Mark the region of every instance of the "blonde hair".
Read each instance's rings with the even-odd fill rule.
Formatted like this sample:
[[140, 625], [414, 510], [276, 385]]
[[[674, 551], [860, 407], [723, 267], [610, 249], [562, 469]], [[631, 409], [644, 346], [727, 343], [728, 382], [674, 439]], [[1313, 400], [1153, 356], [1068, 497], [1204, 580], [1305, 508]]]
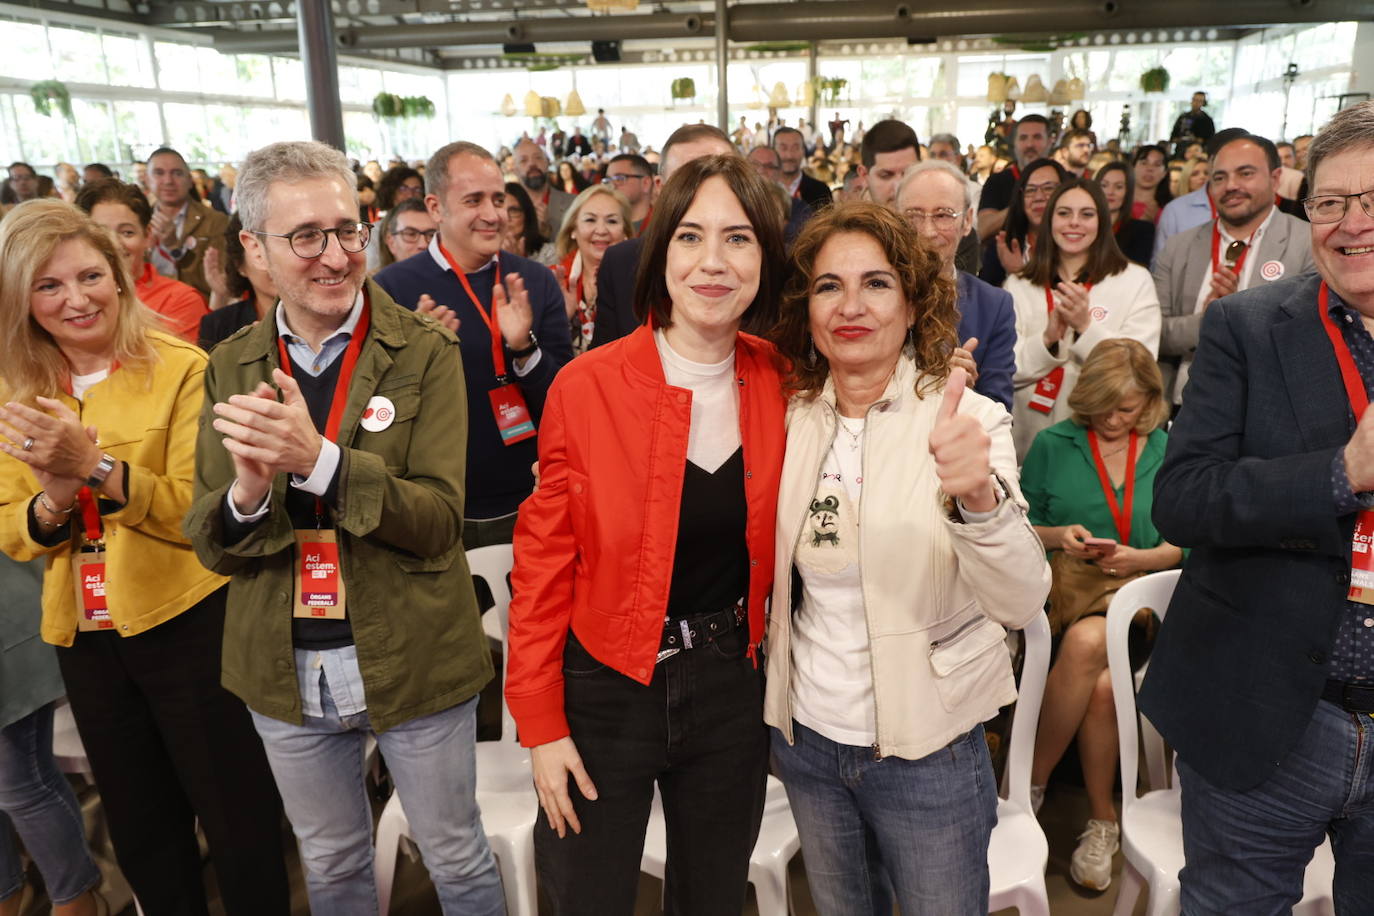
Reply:
[[1143, 435], [1148, 435], [1163, 424], [1169, 413], [1169, 406], [1164, 399], [1162, 378], [1155, 359], [1143, 344], [1131, 338], [1115, 338], [1102, 341], [1095, 346], [1084, 363], [1074, 387], [1067, 400], [1073, 422], [1081, 426], [1089, 426], [1092, 417], [1113, 411], [1127, 394], [1140, 393], [1147, 399], [1134, 428]]
[[[1179, 173], [1174, 190], [1174, 197], [1181, 197], [1191, 192], [1190, 185], [1193, 174], [1199, 170], [1206, 172], [1209, 164], [1208, 159], [1198, 159], [1184, 164]], [[1204, 180], [1204, 188], [1207, 182]]]
[[105, 259], [116, 282], [119, 308], [114, 324], [113, 357], [125, 367], [147, 368], [157, 359], [147, 333], [158, 325], [157, 316], [137, 299], [133, 283], [112, 235], [78, 208], [58, 199], [39, 199], [16, 206], [0, 224], [0, 311], [0, 386], [8, 399], [31, 403], [38, 396], [54, 397], [61, 390], [69, 374], [69, 365], [52, 336], [32, 317], [30, 301], [34, 281], [62, 243], [74, 240], [85, 241]]
[[576, 247], [573, 236], [580, 211], [591, 199], [598, 195], [609, 195], [618, 205], [627, 240], [634, 236], [634, 227], [631, 218], [631, 208], [627, 198], [619, 191], [603, 184], [594, 184], [579, 193], [568, 208], [555, 238], [555, 247], [557, 255], [560, 259], [564, 257]]

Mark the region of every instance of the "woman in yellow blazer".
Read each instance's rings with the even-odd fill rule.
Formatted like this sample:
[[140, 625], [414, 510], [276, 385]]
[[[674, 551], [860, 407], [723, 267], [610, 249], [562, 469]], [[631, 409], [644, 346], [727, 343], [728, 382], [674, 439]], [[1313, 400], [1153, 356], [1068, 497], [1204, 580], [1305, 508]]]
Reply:
[[72, 708], [109, 821], [118, 861], [147, 915], [207, 913], [195, 823], [204, 829], [230, 914], [289, 913], [289, 900], [282, 854], [280, 804], [261, 746], [244, 706], [218, 684], [226, 581], [201, 567], [181, 532], [181, 521], [189, 507], [205, 354], [157, 328], [157, 317], [140, 303], [112, 236], [74, 207], [56, 199], [18, 205], [0, 226], [0, 512], [0, 550], [19, 560], [46, 556], [41, 634], [55, 645]]

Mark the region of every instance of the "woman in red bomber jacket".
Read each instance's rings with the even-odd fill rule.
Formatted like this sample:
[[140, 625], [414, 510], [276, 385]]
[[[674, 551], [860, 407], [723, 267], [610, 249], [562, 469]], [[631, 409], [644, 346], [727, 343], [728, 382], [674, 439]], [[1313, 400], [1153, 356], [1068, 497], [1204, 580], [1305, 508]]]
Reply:
[[669, 912], [738, 915], [746, 898], [748, 861], [761, 819], [767, 760], [758, 653], [771, 577], [775, 507], [784, 442], [784, 402], [772, 345], [739, 331], [741, 320], [766, 327], [782, 280], [783, 231], [770, 190], [744, 159], [721, 154], [684, 163], [665, 185], [646, 238], [636, 292], [636, 313], [651, 320], [627, 337], [581, 356], [562, 371], [550, 390], [540, 431], [540, 486], [520, 510], [516, 533], [506, 695], [523, 743], [529, 746], [543, 814], [535, 833], [537, 869], [558, 914], [629, 914], [633, 911], [645, 831], [656, 781], [662, 798], [669, 847], [665, 892]]

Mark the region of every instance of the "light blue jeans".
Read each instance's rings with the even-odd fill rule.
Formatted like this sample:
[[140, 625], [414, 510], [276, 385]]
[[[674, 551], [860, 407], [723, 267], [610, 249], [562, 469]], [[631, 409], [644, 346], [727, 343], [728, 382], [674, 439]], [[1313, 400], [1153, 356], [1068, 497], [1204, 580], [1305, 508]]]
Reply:
[[[363, 756], [366, 735], [373, 733], [365, 708], [352, 714], [340, 715], [326, 672], [338, 670], [330, 664], [318, 669], [322, 716], [306, 715], [300, 727], [252, 713], [299, 846], [312, 912], [334, 916], [377, 916], [378, 902], [373, 864], [372, 817], [365, 785]], [[500, 875], [485, 835], [475, 799], [475, 717], [477, 697], [452, 708], [399, 725], [376, 736], [445, 916], [484, 916], [506, 913]], [[361, 700], [361, 682], [335, 685]]]
[[986, 854], [997, 808], [995, 780], [981, 724], [943, 748], [916, 761], [889, 756], [875, 761], [873, 748], [841, 745], [794, 721], [794, 744], [789, 746], [779, 729], [771, 729], [773, 764], [785, 787], [798, 829], [813, 901], [822, 916], [891, 915], [895, 899], [903, 916], [982, 916], [986, 915], [990, 882]]
[[1349, 713], [1324, 700], [1318, 701], [1306, 733], [1261, 785], [1245, 791], [1222, 789], [1203, 778], [1180, 756], [1178, 766], [1182, 795], [1182, 826], [1186, 863], [1180, 873], [1182, 911], [1186, 914], [1287, 914], [1302, 896], [1304, 872], [1316, 848], [1329, 834], [1336, 860], [1334, 892], [1336, 914], [1374, 914], [1374, 717]]
[[12, 822], [43, 877], [51, 901], [58, 905], [69, 903], [101, 882], [101, 875], [87, 849], [81, 810], [67, 781], [57, 767], [52, 751], [54, 704], [48, 704], [0, 730], [0, 900], [8, 899], [24, 887], [24, 873], [11, 831]]

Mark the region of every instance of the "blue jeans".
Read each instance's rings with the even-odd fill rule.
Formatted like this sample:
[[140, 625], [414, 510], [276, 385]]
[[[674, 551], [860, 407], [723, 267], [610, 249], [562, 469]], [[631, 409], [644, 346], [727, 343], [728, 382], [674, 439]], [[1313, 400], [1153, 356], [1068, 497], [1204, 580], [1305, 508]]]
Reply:
[[1337, 914], [1374, 914], [1374, 723], [1369, 715], [1348, 713], [1327, 701], [1319, 701], [1305, 734], [1265, 782], [1244, 792], [1215, 787], [1180, 758], [1177, 765], [1181, 781], [1183, 838], [1186, 863], [1180, 875], [1183, 914], [1244, 913], [1256, 916], [1289, 912], [1302, 896], [1304, 872], [1317, 846], [1329, 834], [1336, 861], [1334, 893]]
[[[378, 902], [373, 863], [372, 816], [365, 785], [363, 756], [366, 735], [372, 732], [366, 711], [340, 716], [324, 672], [320, 670], [323, 716], [306, 716], [300, 727], [253, 713], [254, 723], [261, 737], [289, 819], [298, 840], [312, 912], [334, 916], [377, 916]], [[486, 838], [475, 799], [475, 721], [476, 697], [452, 708], [401, 724], [376, 736], [441, 904], [445, 916], [484, 916], [506, 912], [500, 876]]]
[[0, 900], [8, 899], [23, 888], [24, 874], [10, 828], [12, 822], [43, 878], [50, 898], [55, 905], [67, 904], [100, 883], [102, 877], [87, 848], [82, 813], [68, 782], [58, 769], [52, 753], [54, 705], [50, 703], [0, 730]]
[[986, 856], [997, 806], [995, 779], [981, 724], [943, 748], [916, 761], [891, 756], [875, 761], [873, 748], [841, 745], [794, 721], [794, 744], [789, 745], [779, 729], [771, 729], [773, 765], [784, 784], [798, 829], [812, 897], [820, 914], [892, 914], [894, 897], [903, 916], [986, 915], [990, 881]]

